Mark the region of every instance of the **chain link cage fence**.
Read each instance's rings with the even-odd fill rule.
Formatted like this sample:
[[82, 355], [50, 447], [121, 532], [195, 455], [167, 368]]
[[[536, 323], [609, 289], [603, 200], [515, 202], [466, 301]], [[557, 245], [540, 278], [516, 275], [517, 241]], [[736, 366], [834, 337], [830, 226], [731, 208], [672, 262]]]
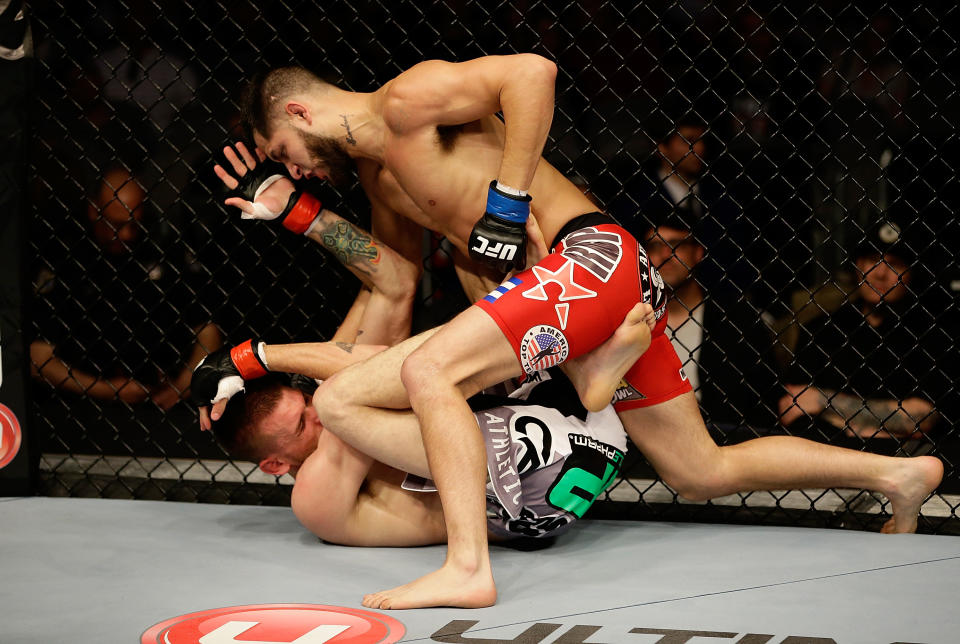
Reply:
[[[348, 89], [367, 92], [424, 59], [463, 60], [491, 53], [536, 52], [558, 62], [556, 113], [544, 156], [640, 238], [659, 224], [648, 248], [678, 274], [677, 301], [692, 311], [674, 341], [696, 383], [705, 420], [720, 445], [757, 436], [788, 433], [890, 455], [934, 454], [945, 463], [945, 482], [923, 509], [921, 531], [948, 532], [958, 529], [957, 294], [956, 225], [946, 197], [957, 191], [957, 40], [945, 26], [958, 17], [956, 7], [931, 3], [755, 3], [695, 0], [647, 3], [444, 0], [432, 1], [231, 2], [80, 0], [29, 4], [39, 71], [32, 112], [30, 223], [32, 427], [42, 452], [39, 494], [277, 504], [289, 502], [289, 481], [261, 475], [254, 464], [232, 461], [197, 424], [194, 410], [180, 397], [197, 350], [256, 336], [280, 343], [330, 338], [356, 294], [359, 282], [310, 242], [242, 221], [224, 207], [212, 168], [223, 145], [239, 137], [237, 100], [244, 81], [257, 69], [294, 63], [310, 67]], [[594, 516], [713, 520], [876, 528], [890, 511], [886, 498], [848, 490], [758, 492], [687, 504], [662, 483], [640, 454], [630, 454], [624, 476], [594, 505]], [[444, 241], [432, 239], [418, 320], [423, 325], [441, 319], [464, 302], [444, 266]], [[827, 398], [830, 413], [793, 419], [777, 408], [788, 386], [808, 387]], [[338, 193], [339, 212], [367, 226], [363, 191], [349, 186]], [[908, 277], [863, 285], [857, 262], [865, 259]], [[878, 303], [864, 289], [871, 285], [888, 296]], [[667, 175], [686, 177], [679, 188]]]

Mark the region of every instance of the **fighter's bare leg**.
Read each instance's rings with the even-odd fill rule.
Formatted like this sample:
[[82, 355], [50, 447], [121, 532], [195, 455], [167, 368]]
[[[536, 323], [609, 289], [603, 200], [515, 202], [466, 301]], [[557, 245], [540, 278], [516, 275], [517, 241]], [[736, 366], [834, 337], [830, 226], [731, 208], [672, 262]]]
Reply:
[[[403, 376], [412, 406], [418, 416], [432, 475], [441, 493], [448, 533], [448, 555], [444, 566], [439, 570], [404, 586], [366, 596], [365, 606], [381, 608], [409, 608], [442, 605], [477, 607], [492, 604], [496, 597], [487, 550], [485, 523], [485, 451], [476, 422], [465, 401], [466, 397], [488, 386], [520, 374], [519, 362], [512, 348], [492, 319], [479, 309], [472, 308], [462, 314], [407, 359], [403, 367]], [[650, 344], [650, 328], [655, 324], [650, 305], [638, 304], [626, 317], [614, 335], [573, 368], [576, 380], [595, 409], [601, 409], [610, 402], [622, 376]], [[471, 428], [470, 432], [456, 431], [458, 427]]]
[[435, 333], [437, 329], [432, 329], [404, 341], [342, 370], [323, 382], [314, 394], [313, 404], [324, 427], [355, 448], [377, 458], [377, 447], [381, 446], [378, 436], [369, 431], [370, 427], [356, 420], [364, 410], [370, 408], [405, 410], [410, 408], [408, 395], [400, 379], [401, 366], [408, 355]]
[[644, 303], [637, 303], [627, 314], [620, 326], [608, 340], [592, 351], [577, 358], [566, 361], [562, 366], [565, 373], [574, 385], [585, 408], [589, 411], [599, 411], [609, 405], [623, 376], [651, 344], [651, 332], [656, 323], [651, 305]]
[[431, 472], [440, 494], [447, 529], [448, 547], [446, 559], [440, 569], [403, 586], [365, 596], [364, 606], [385, 609], [415, 608], [431, 606], [479, 607], [492, 605], [497, 597], [488, 553], [485, 498], [486, 454], [481, 433], [465, 398], [485, 387], [519, 375], [522, 369], [512, 348], [493, 320], [479, 308], [472, 307], [455, 318], [408, 357], [403, 366], [402, 375], [412, 406], [419, 420]]
[[[405, 359], [438, 331], [441, 327], [437, 327], [411, 337], [396, 345], [370, 355], [363, 360], [349, 366], [336, 373], [320, 386], [329, 393], [342, 395], [340, 399], [349, 403], [359, 401], [368, 406], [396, 409], [409, 408], [409, 400], [400, 378], [401, 367]], [[350, 350], [366, 351], [364, 345], [346, 345], [354, 347]]]
[[942, 463], [934, 457], [895, 458], [827, 445], [799, 438], [783, 436], [757, 438], [737, 445], [718, 447], [709, 435], [702, 421], [694, 394], [687, 393], [658, 405], [621, 412], [620, 417], [631, 438], [645, 455], [666, 483], [688, 500], [704, 500], [740, 491], [838, 487], [872, 490], [884, 494], [892, 503], [894, 517], [884, 531], [915, 532], [920, 505], [939, 483], [943, 473]]

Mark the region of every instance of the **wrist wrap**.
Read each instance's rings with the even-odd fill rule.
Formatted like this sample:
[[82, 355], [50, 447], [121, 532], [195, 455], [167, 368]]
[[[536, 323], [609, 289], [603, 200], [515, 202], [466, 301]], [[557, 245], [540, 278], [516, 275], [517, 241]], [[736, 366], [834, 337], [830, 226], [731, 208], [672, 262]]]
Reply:
[[241, 377], [245, 380], [258, 378], [267, 374], [268, 372], [258, 355], [251, 339], [244, 342], [232, 348], [230, 351], [231, 358], [236, 366]]
[[289, 212], [283, 218], [282, 225], [293, 232], [299, 234], [307, 232], [323, 207], [321, 202], [311, 194], [297, 191], [292, 194], [285, 209]]
[[497, 189], [497, 181], [493, 180], [489, 185], [486, 212], [504, 220], [520, 224], [525, 223], [529, 215], [531, 196], [527, 195], [521, 197], [507, 194]]

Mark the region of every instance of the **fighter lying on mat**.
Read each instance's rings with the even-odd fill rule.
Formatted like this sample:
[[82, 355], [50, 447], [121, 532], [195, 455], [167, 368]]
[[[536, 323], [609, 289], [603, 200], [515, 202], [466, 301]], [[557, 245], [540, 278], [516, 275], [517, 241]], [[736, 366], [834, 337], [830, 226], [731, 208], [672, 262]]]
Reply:
[[[245, 390], [235, 395], [212, 427], [219, 442], [236, 458], [258, 462], [262, 471], [273, 475], [294, 474], [292, 509], [302, 524], [321, 539], [346, 545], [365, 546], [413, 546], [446, 542], [446, 533], [440, 499], [426, 479], [430, 473], [414, 413], [396, 412], [387, 420], [357, 418], [358, 423], [389, 423], [391, 462], [403, 464], [410, 476], [352, 448], [323, 427], [307, 393], [315, 378], [328, 378], [338, 367], [376, 351], [376, 346], [333, 343], [291, 345], [264, 345], [258, 348], [272, 369], [300, 369], [309, 377], [272, 373], [245, 382]], [[471, 400], [476, 419], [483, 432], [488, 464], [487, 525], [490, 539], [555, 536], [565, 531], [617, 477], [626, 451], [626, 435], [612, 407], [588, 413], [580, 403], [574, 388], [558, 369], [531, 377], [508, 397], [482, 394]], [[195, 373], [192, 390], [201, 403], [213, 399], [221, 379], [240, 374], [228, 348], [210, 355]], [[243, 365], [243, 360], [257, 360], [250, 351], [232, 350], [244, 371], [257, 366]], [[409, 341], [414, 344], [424, 339], [420, 336]]]

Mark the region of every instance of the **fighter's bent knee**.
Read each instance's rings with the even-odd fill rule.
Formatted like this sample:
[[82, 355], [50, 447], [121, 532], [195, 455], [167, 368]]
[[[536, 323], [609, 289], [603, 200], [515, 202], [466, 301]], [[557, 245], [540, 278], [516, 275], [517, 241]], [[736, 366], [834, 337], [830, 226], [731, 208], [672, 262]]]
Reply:
[[435, 383], [441, 382], [444, 373], [443, 365], [421, 347], [414, 351], [406, 357], [401, 367], [401, 380], [411, 399], [415, 398]]
[[342, 385], [343, 379], [335, 374], [320, 384], [313, 395], [312, 404], [322, 425], [335, 425], [339, 419], [346, 415], [346, 410], [349, 405], [349, 396]]

